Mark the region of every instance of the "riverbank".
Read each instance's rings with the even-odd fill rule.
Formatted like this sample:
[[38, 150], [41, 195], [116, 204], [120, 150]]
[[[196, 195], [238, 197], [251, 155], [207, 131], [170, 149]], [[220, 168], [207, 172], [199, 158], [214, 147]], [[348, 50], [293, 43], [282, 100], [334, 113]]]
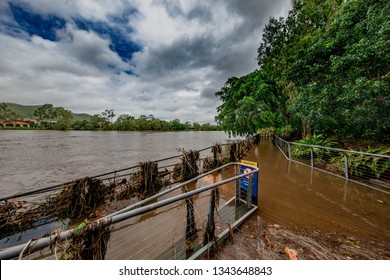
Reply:
[[308, 260], [390, 260], [390, 244], [376, 239], [364, 240], [351, 236], [334, 232], [327, 233], [317, 230], [310, 230], [287, 227], [277, 224], [268, 224], [258, 215], [254, 214], [233, 234], [233, 238], [221, 245], [211, 259], [220, 260], [253, 260], [257, 259], [268, 260], [285, 260], [289, 259]]

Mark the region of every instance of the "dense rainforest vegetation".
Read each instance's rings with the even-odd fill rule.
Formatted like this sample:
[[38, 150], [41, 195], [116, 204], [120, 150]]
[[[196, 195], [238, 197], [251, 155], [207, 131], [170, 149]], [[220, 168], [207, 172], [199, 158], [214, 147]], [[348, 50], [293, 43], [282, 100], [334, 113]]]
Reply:
[[292, 0], [292, 9], [286, 18], [271, 18], [265, 27], [257, 57], [259, 69], [242, 77], [230, 77], [224, 86], [216, 95], [224, 102], [218, 108], [216, 120], [225, 130], [234, 135], [245, 135], [255, 133], [260, 129], [270, 128], [278, 133], [287, 133], [296, 139], [319, 134], [339, 140], [357, 139], [388, 144], [390, 140], [390, 88], [389, 84], [390, 40], [390, 0]]

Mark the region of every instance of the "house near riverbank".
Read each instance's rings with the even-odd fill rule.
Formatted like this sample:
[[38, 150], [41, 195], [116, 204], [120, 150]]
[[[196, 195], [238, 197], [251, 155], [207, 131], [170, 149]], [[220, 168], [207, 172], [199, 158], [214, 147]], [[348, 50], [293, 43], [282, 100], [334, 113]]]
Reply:
[[5, 121], [1, 121], [0, 124], [0, 126], [5, 127], [30, 127], [30, 123], [19, 121], [11, 121], [7, 122]]
[[51, 127], [57, 123], [57, 121], [51, 120], [41, 120], [39, 123], [39, 125], [46, 127]]

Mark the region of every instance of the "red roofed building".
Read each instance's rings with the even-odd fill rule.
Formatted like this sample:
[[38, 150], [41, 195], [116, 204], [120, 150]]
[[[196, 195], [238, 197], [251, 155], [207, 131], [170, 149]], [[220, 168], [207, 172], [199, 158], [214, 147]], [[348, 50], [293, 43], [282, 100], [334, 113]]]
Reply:
[[3, 122], [5, 121], [1, 122], [0, 121], [0, 126], [7, 127], [30, 127], [30, 124], [26, 122], [18, 121]]

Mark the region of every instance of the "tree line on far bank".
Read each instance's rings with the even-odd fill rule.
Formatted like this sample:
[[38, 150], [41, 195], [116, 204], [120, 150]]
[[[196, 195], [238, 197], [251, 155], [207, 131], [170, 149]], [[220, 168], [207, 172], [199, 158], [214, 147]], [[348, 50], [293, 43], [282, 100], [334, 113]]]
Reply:
[[219, 126], [213, 125], [209, 123], [203, 124], [196, 122], [193, 123], [187, 122], [182, 123], [178, 118], [170, 121], [162, 120], [151, 115], [142, 115], [137, 118], [128, 114], [123, 114], [118, 117], [115, 122], [112, 122], [113, 114], [113, 110], [106, 110], [101, 114], [94, 114], [89, 120], [77, 121], [73, 122], [72, 128], [76, 130], [107, 130], [130, 131], [139, 131], [148, 130], [159, 131], [182, 130], [213, 131], [211, 130], [222, 130]]
[[[157, 131], [184, 130], [210, 131], [215, 130], [222, 130], [219, 126], [213, 125], [209, 123], [201, 124], [197, 122], [192, 123], [188, 122], [183, 123], [177, 118], [170, 121], [162, 120], [151, 115], [142, 115], [138, 118], [135, 117], [128, 114], [122, 114], [114, 121], [115, 114], [113, 109], [107, 109], [100, 114], [92, 115], [89, 119], [79, 120], [75, 120], [72, 112], [62, 107], [55, 107], [51, 104], [44, 104], [36, 109], [34, 112], [34, 116], [38, 122], [29, 124], [31, 128], [42, 129], [67, 130], [71, 129], [76, 130], [107, 130], [130, 131], [152, 130]], [[11, 121], [19, 118], [17, 115], [9, 109], [6, 103], [0, 103], [0, 120], [5, 121]]]

